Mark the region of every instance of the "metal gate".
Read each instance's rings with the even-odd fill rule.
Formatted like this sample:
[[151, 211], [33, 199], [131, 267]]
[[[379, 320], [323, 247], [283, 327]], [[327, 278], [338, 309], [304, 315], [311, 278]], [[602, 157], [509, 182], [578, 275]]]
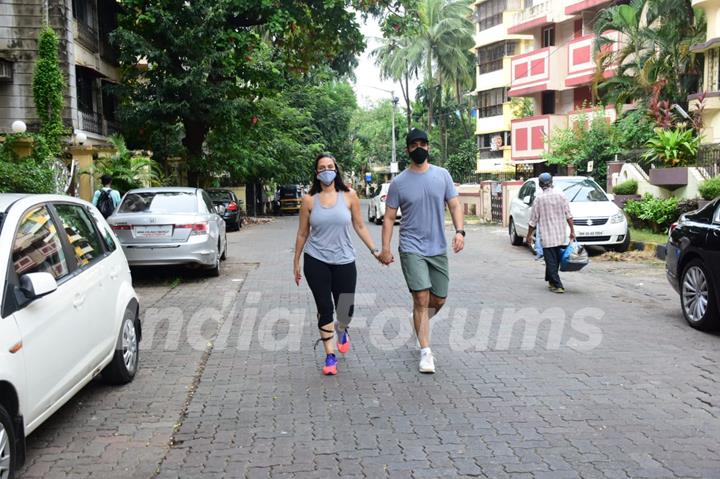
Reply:
[[491, 213], [492, 221], [498, 223], [502, 224], [503, 220], [503, 199], [501, 183], [499, 182], [493, 182], [492, 186], [491, 195]]

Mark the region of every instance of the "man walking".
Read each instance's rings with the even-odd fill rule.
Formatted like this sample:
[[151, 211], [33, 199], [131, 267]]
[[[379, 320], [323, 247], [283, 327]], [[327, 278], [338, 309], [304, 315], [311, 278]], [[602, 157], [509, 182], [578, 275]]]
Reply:
[[550, 290], [555, 293], [565, 293], [564, 288], [559, 276], [559, 268], [563, 250], [566, 243], [566, 225], [570, 226], [570, 241], [574, 241], [575, 235], [572, 217], [569, 202], [562, 192], [554, 190], [552, 176], [548, 173], [543, 173], [537, 178], [543, 193], [534, 202], [526, 240], [530, 243], [534, 230], [539, 228], [546, 268], [545, 279]]
[[411, 166], [391, 181], [386, 200], [386, 209], [382, 233], [382, 251], [379, 258], [384, 264], [389, 264], [394, 260], [390, 249], [394, 223], [398, 208], [402, 209], [402, 219], [400, 227], [399, 250], [402, 270], [413, 299], [413, 324], [421, 349], [419, 368], [421, 373], [435, 373], [435, 363], [429, 342], [430, 325], [429, 321], [444, 306], [448, 293], [449, 273], [445, 232], [445, 204], [449, 208], [455, 229], [452, 244], [455, 254], [464, 248], [463, 212], [452, 178], [446, 169], [428, 164], [429, 146], [427, 134], [420, 129], [412, 129], [406, 137], [406, 150], [411, 160]]
[[103, 216], [106, 218], [110, 216], [121, 202], [121, 198], [119, 192], [116, 190], [112, 189], [112, 177], [106, 174], [101, 176], [102, 188], [95, 191], [92, 201], [92, 204], [96, 206]]

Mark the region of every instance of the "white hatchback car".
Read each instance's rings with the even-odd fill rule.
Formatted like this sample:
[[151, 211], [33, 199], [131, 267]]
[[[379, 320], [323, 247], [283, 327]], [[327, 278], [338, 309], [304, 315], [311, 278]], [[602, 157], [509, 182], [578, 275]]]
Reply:
[[[379, 225], [382, 224], [385, 213], [386, 201], [390, 183], [383, 183], [380, 190], [371, 200], [368, 207], [368, 222], [374, 222]], [[402, 215], [399, 207], [396, 216], [396, 220], [399, 221]]]
[[141, 331], [138, 298], [133, 288], [128, 264], [117, 239], [97, 209], [88, 202], [66, 196], [42, 195], [0, 194], [0, 273], [4, 279], [0, 317], [0, 478], [12, 477], [25, 458], [25, 438], [99, 373], [109, 383], [122, 384], [132, 380], [137, 372]]
[[[584, 245], [601, 246], [618, 251], [627, 251], [630, 244], [630, 234], [624, 213], [591, 177], [553, 177], [554, 190], [561, 191], [568, 199], [578, 242]], [[528, 230], [528, 225], [534, 200], [541, 191], [536, 177], [524, 182], [517, 197], [512, 199], [510, 207], [509, 230], [510, 240], [513, 245], [522, 245]]]

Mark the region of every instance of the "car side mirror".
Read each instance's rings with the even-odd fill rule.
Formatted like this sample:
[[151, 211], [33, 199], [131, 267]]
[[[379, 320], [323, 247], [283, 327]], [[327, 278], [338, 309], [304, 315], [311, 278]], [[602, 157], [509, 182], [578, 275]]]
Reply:
[[54, 292], [57, 288], [57, 282], [52, 274], [44, 272], [26, 274], [20, 277], [20, 290], [28, 300], [33, 300]]
[[528, 195], [523, 198], [523, 202], [528, 205], [530, 205], [532, 201], [532, 197]]
[[615, 199], [615, 195], [613, 194], [608, 194], [610, 193], [606, 194], [607, 197], [609, 201], [614, 201]]

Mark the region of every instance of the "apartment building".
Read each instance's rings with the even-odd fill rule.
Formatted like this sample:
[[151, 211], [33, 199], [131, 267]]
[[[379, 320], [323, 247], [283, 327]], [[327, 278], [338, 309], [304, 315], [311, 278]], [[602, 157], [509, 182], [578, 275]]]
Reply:
[[479, 152], [476, 172], [482, 176], [496, 176], [514, 175], [515, 169], [511, 157], [511, 123], [513, 115], [508, 92], [511, 85], [511, 58], [516, 54], [527, 49], [533, 38], [530, 34], [515, 34], [507, 32], [516, 13], [522, 11], [522, 0], [478, 0], [472, 5], [475, 28], [476, 81], [477, 110], [476, 135]]
[[[528, 35], [531, 39], [523, 43], [524, 47], [510, 59], [510, 82], [509, 97], [526, 97], [531, 99], [534, 112], [532, 116], [512, 119], [510, 128], [511, 158], [514, 165], [525, 165], [527, 172], [536, 173], [544, 167], [542, 156], [555, 129], [567, 127], [577, 120], [584, 107], [592, 101], [591, 85], [596, 73], [594, 49], [595, 36], [592, 29], [594, 20], [601, 9], [610, 5], [611, 0], [524, 0], [523, 8], [513, 14], [507, 32], [512, 35]], [[610, 121], [614, 121], [617, 115], [613, 107], [606, 107], [605, 114]], [[605, 32], [604, 36], [612, 39], [618, 32]], [[609, 69], [601, 73], [607, 77], [613, 74], [613, 70]], [[617, 41], [608, 48], [618, 48]]]
[[50, 25], [60, 37], [60, 64], [66, 80], [65, 105], [62, 121], [76, 133], [83, 132], [87, 138], [87, 145], [103, 145], [107, 143], [107, 137], [117, 131], [115, 120], [116, 100], [111, 90], [112, 85], [118, 82], [120, 75], [117, 60], [117, 53], [109, 44], [109, 34], [115, 29], [119, 6], [115, 0], [7, 0], [0, 3], [0, 132], [9, 131], [13, 120], [23, 120], [31, 130], [38, 128], [38, 119], [32, 96], [32, 78], [37, 55], [37, 42], [39, 33], [44, 23]]
[[706, 39], [704, 43], [692, 46], [692, 51], [703, 53], [705, 57], [703, 78], [700, 88], [700, 92], [690, 96], [690, 108], [697, 109], [700, 105], [700, 99], [703, 98], [703, 144], [720, 144], [720, 0], [692, 0], [692, 7], [704, 10], [706, 15], [707, 25]]

